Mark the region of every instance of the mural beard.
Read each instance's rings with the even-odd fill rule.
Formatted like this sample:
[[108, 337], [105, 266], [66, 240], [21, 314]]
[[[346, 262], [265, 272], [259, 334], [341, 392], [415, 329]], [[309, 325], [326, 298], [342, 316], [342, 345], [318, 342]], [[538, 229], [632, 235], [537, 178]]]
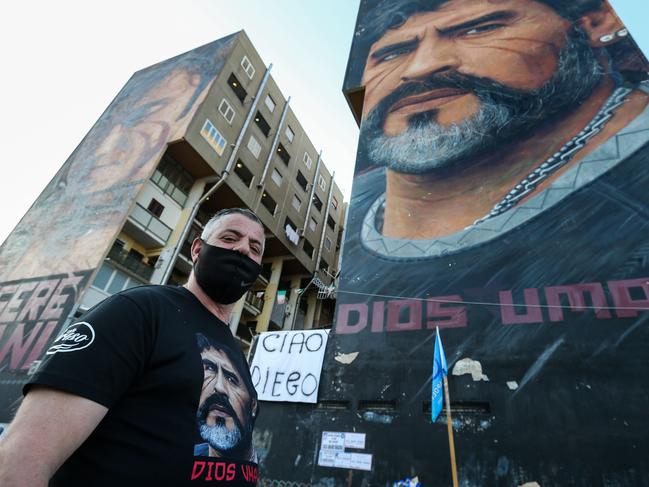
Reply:
[[[426, 80], [403, 84], [377, 104], [363, 121], [360, 140], [370, 164], [387, 167], [397, 172], [412, 174], [421, 174], [465, 164], [469, 158], [509, 140], [552, 116], [559, 114], [581, 103], [590, 95], [601, 80], [604, 73], [584, 33], [574, 27], [567, 35], [567, 43], [560, 53], [556, 72], [548, 82], [537, 90], [525, 91], [514, 89], [490, 79], [457, 73], [432, 76]], [[408, 119], [409, 127], [400, 134], [392, 137], [384, 134], [383, 128], [390, 108], [400, 99], [437, 88], [457, 88], [473, 92], [481, 102], [479, 112], [465, 121], [449, 126], [441, 126], [435, 121], [437, 110], [415, 114]]]
[[[230, 404], [227, 398], [220, 394], [213, 394], [207, 398], [197, 411], [197, 419], [200, 437], [216, 450], [225, 454], [232, 454], [243, 453], [250, 444], [252, 433], [251, 426], [252, 424], [251, 417], [246, 423], [248, 427], [243, 426]], [[211, 408], [218, 405], [232, 417], [234, 424], [231, 430], [228, 429], [223, 418], [217, 418], [216, 424], [212, 425], [207, 425], [206, 420]]]

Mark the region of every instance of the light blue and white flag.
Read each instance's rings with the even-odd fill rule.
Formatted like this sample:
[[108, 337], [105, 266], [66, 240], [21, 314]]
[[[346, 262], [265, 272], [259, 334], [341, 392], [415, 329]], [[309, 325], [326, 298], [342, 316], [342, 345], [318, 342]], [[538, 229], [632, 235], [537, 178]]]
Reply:
[[435, 422], [443, 408], [443, 398], [444, 394], [443, 379], [448, 373], [448, 369], [440, 334], [439, 329], [437, 327], [434, 351], [433, 370], [432, 380], [431, 415], [432, 421]]

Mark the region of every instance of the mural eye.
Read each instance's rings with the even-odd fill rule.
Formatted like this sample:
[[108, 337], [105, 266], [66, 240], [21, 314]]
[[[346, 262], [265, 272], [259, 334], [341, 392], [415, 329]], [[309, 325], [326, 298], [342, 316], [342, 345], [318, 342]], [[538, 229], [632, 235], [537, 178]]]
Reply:
[[464, 32], [464, 36], [472, 36], [481, 34], [501, 29], [505, 26], [501, 24], [486, 24], [488, 25], [478, 26]]
[[384, 62], [393, 60], [401, 56], [410, 52], [411, 50], [412, 49], [402, 48], [403, 49], [398, 49], [390, 52], [386, 54], [380, 58], [379, 62]]

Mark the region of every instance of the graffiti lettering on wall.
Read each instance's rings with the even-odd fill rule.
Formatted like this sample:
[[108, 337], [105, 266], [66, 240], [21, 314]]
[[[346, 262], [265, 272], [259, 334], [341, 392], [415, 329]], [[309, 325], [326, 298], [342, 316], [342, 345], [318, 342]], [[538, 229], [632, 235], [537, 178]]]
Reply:
[[78, 297], [91, 271], [73, 273], [0, 283], [0, 368], [10, 372], [26, 372], [34, 361], [40, 358], [53, 335], [67, 317]]
[[[468, 323], [468, 304], [497, 309], [502, 323], [506, 325], [531, 323], [560, 322], [566, 320], [567, 312], [591, 312], [596, 319], [634, 318], [644, 311], [649, 311], [649, 277], [600, 283], [585, 283], [524, 289], [522, 293], [506, 290], [497, 292], [498, 299], [491, 303], [466, 302], [460, 295], [413, 299], [376, 300], [371, 303], [344, 303], [339, 306], [336, 324], [336, 334], [351, 334], [365, 331], [369, 324], [369, 331], [376, 333], [408, 331], [426, 329], [467, 327]], [[515, 301], [514, 297], [520, 295], [521, 301]], [[562, 299], [567, 300], [567, 305], [562, 305]], [[605, 285], [609, 292], [610, 299], [605, 291]], [[541, 296], [546, 297], [543, 305]]]

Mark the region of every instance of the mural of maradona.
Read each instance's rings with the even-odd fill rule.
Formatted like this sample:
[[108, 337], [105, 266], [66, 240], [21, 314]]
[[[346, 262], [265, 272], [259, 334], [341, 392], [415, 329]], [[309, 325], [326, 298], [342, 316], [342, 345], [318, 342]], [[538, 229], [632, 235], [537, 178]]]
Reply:
[[70, 272], [97, 268], [104, 247], [114, 238], [134, 196], [151, 174], [169, 142], [179, 139], [182, 135], [229, 51], [234, 37], [230, 36], [136, 72], [116, 97], [52, 180], [0, 249], [0, 282], [62, 272]]
[[[624, 160], [625, 156], [638, 150], [649, 137], [648, 88], [643, 81], [648, 67], [615, 13], [601, 0], [554, 1], [510, 0], [502, 1], [440, 0], [434, 1], [385, 1], [361, 11], [356, 34], [355, 69], [362, 65], [362, 84], [365, 88], [360, 151], [352, 207], [366, 250], [395, 258], [417, 258], [450, 253], [487, 241], [533, 218]], [[626, 138], [623, 145], [618, 142], [625, 134], [646, 131], [647, 137]]]

